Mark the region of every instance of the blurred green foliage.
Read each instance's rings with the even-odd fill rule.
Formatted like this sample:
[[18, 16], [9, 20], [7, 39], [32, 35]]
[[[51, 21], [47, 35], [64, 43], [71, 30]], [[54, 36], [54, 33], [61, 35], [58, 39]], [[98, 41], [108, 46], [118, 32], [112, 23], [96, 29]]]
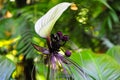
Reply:
[[[12, 74], [11, 79], [22, 80], [32, 80], [31, 77], [31, 73], [33, 72], [32, 77], [33, 75], [33, 80], [36, 74], [36, 76], [37, 80], [45, 80], [45, 79], [44, 75], [40, 73], [44, 73], [43, 69], [39, 68], [41, 67], [45, 68], [39, 64], [38, 63], [40, 61], [41, 57], [39, 56], [41, 53], [35, 51], [32, 46], [31, 43], [32, 42], [36, 43], [41, 46], [46, 46], [45, 40], [39, 37], [34, 31], [34, 25], [37, 20], [42, 16], [52, 7], [61, 2], [72, 2], [76, 4], [78, 8], [77, 10], [68, 9], [68, 10], [64, 12], [64, 13], [57, 22], [52, 32], [62, 31], [64, 33], [69, 35], [70, 37], [70, 42], [68, 42], [67, 48], [72, 49], [73, 53], [77, 53], [73, 51], [78, 51], [81, 49], [91, 49], [95, 54], [95, 56], [88, 50], [87, 54], [83, 54], [87, 52], [83, 52], [81, 57], [82, 57], [83, 61], [85, 64], [84, 66], [90, 64], [96, 64], [96, 61], [101, 61], [94, 66], [96, 70], [92, 71], [98, 71], [98, 77], [90, 72], [90, 68], [86, 68], [86, 72], [90, 74], [94, 79], [101, 80], [107, 79], [109, 80], [112, 75], [107, 78], [106, 76], [105, 77], [106, 72], [102, 74], [102, 72], [100, 72], [102, 66], [97, 66], [112, 62], [114, 63], [107, 69], [113, 69], [113, 73], [115, 71], [115, 74], [119, 73], [114, 70], [119, 70], [119, 67], [115, 68], [112, 67], [113, 65], [120, 66], [119, 63], [119, 47], [116, 47], [112, 49], [109, 48], [111, 48], [110, 44], [113, 44], [113, 46], [119, 45], [120, 43], [120, 4], [120, 0], [67, 0], [14, 0], [0, 0], [0, 54], [1, 56], [5, 56], [12, 60], [16, 65], [16, 69], [14, 73]], [[98, 59], [98, 56], [96, 58], [96, 54], [98, 54], [101, 53], [103, 57], [99, 57], [101, 59]], [[35, 64], [36, 72], [35, 72], [33, 68]], [[104, 69], [107, 66], [103, 66]], [[117, 75], [117, 79], [118, 77], [120, 75]], [[38, 62], [35, 62], [36, 59]], [[110, 72], [111, 73], [107, 75], [113, 74]], [[107, 55], [105, 54], [107, 51]], [[80, 62], [78, 61], [76, 60], [76, 62]], [[87, 61], [84, 62], [85, 59]], [[23, 70], [23, 68], [25, 69], [27, 70]], [[79, 64], [82, 65], [84, 64]]]

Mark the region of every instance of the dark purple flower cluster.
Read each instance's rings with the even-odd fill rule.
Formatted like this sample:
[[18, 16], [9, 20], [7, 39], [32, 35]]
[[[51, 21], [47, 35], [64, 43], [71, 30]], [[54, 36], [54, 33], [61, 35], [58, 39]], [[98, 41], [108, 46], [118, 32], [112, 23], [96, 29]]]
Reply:
[[[54, 54], [59, 52], [60, 48], [61, 47], [65, 45], [65, 44], [69, 39], [70, 38], [66, 35], [63, 35], [62, 32], [58, 31], [60, 32], [58, 32], [55, 34], [51, 34], [51, 39], [48, 44], [50, 44], [49, 49], [50, 53]], [[68, 49], [65, 53], [65, 54], [68, 58], [71, 54], [71, 53]]]
[[60, 32], [55, 33], [57, 34], [52, 34], [49, 36], [48, 36], [46, 40], [47, 40], [48, 49], [43, 47], [41, 47], [35, 44], [33, 44], [33, 47], [38, 51], [44, 53], [42, 54], [47, 56], [46, 57], [44, 61], [45, 61], [45, 64], [48, 64], [50, 61], [50, 64], [52, 68], [52, 69], [56, 69], [58, 65], [59, 66], [62, 66], [62, 63], [65, 63], [64, 57], [67, 56], [65, 57], [70, 57], [71, 56], [71, 52], [68, 50], [67, 50], [64, 52], [63, 50], [64, 54], [61, 54], [60, 51], [60, 47], [64, 46], [65, 44], [69, 39], [70, 38], [66, 35], [63, 35], [62, 32], [58, 31]]

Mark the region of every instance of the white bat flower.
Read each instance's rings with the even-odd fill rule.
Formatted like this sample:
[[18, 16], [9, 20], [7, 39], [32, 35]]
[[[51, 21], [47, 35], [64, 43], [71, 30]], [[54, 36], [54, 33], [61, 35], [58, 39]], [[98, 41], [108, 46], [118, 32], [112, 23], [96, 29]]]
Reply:
[[57, 5], [52, 8], [43, 16], [35, 23], [35, 30], [38, 35], [43, 38], [47, 38], [47, 37], [50, 33], [54, 25], [58, 19], [62, 14], [72, 3], [64, 2], [62, 3], [61, 3]]

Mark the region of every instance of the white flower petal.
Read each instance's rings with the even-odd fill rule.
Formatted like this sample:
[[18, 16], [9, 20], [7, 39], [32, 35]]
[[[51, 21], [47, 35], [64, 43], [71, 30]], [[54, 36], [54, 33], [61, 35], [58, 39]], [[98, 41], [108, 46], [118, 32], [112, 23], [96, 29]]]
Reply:
[[35, 23], [35, 30], [38, 35], [40, 35], [40, 37], [46, 38], [50, 33], [55, 23], [62, 14], [72, 3], [64, 2], [62, 3], [61, 3], [52, 8], [43, 16]]

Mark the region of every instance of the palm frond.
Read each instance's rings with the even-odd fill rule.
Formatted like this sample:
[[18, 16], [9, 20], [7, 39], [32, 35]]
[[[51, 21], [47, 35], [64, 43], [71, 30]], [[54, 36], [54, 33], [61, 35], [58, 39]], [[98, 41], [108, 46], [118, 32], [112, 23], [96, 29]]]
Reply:
[[18, 41], [16, 46], [17, 46], [18, 53], [17, 56], [20, 56], [18, 55], [23, 54], [25, 57], [26, 55], [28, 59], [28, 55], [30, 57], [35, 57], [36, 53], [31, 43], [33, 42], [33, 37], [35, 36], [35, 32], [33, 31], [25, 31], [27, 32], [23, 32], [21, 35], [21, 37], [19, 41]]

